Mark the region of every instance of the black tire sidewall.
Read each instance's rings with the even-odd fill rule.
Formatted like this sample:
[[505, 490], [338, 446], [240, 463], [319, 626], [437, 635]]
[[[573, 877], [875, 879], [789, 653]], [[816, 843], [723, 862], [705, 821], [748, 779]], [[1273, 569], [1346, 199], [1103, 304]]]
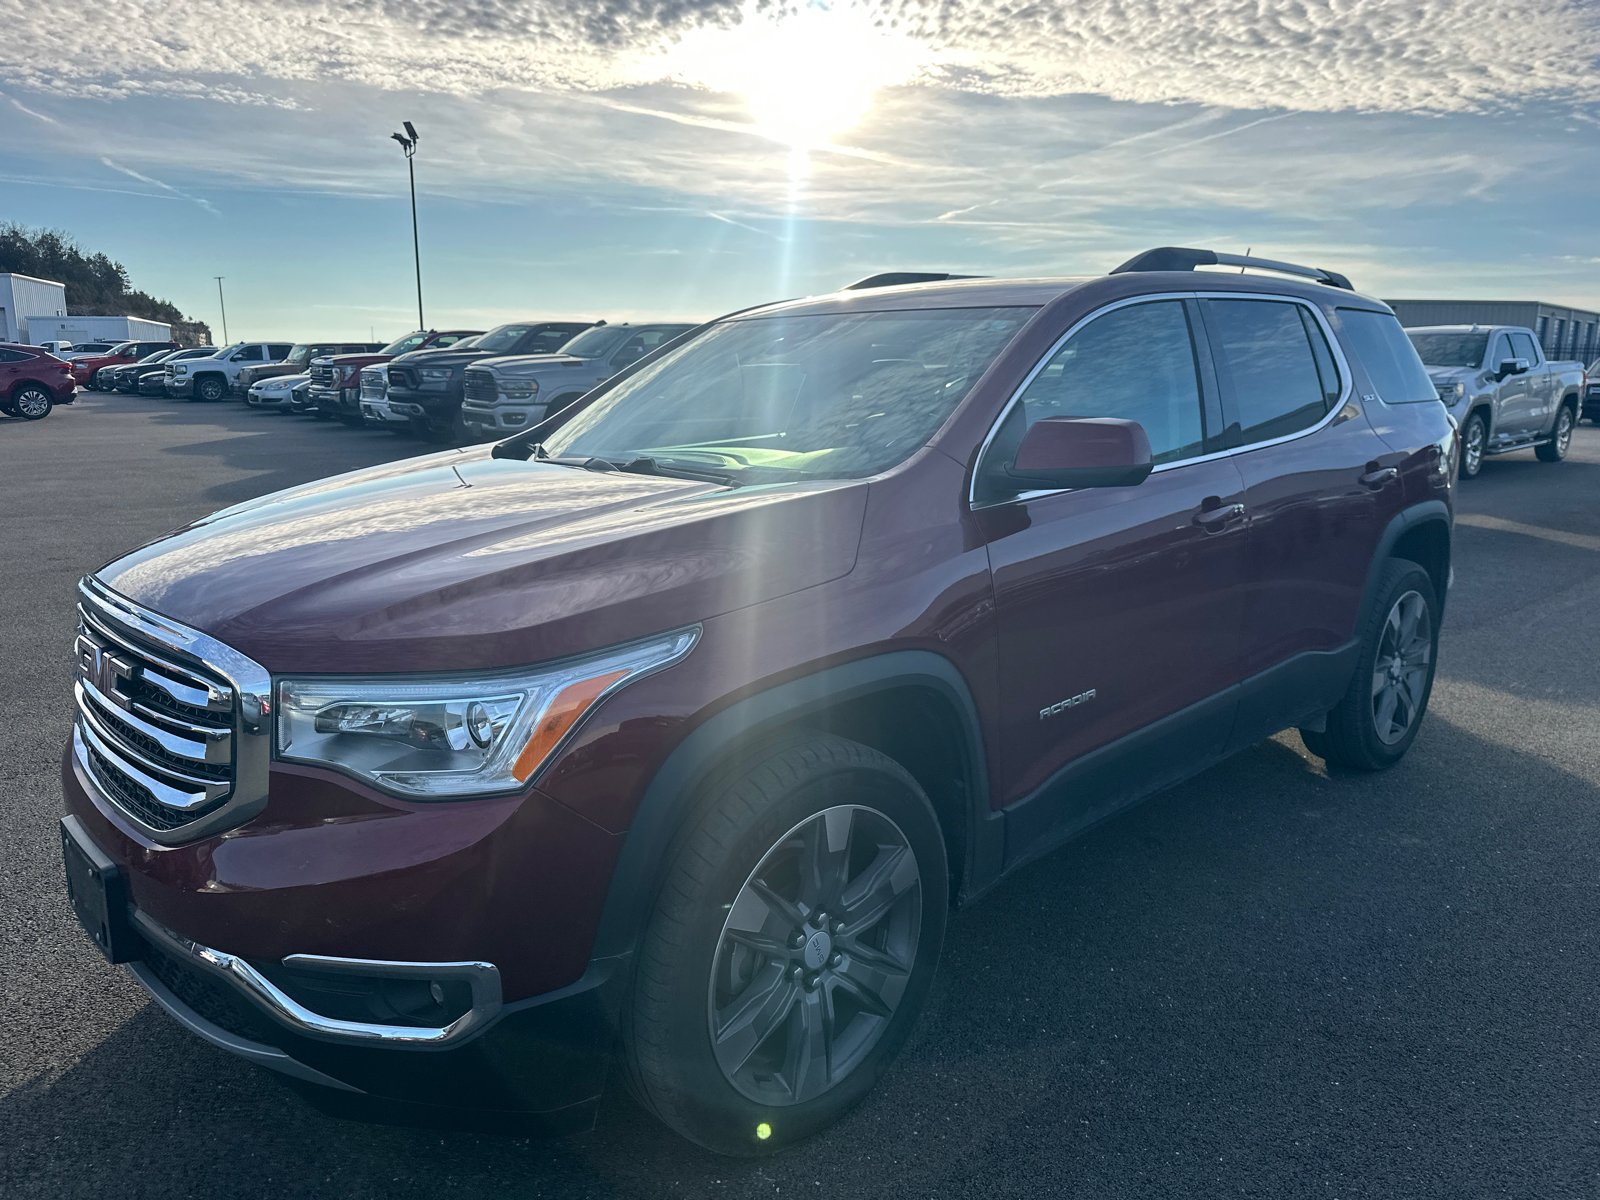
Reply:
[[[1360, 752], [1370, 760], [1370, 766], [1379, 769], [1392, 765], [1403, 757], [1418, 735], [1426, 715], [1437, 666], [1440, 619], [1437, 600], [1431, 579], [1424, 568], [1408, 560], [1394, 559], [1385, 568], [1386, 576], [1379, 600], [1370, 616], [1359, 658], [1356, 676], [1351, 687], [1351, 695], [1360, 701], [1348, 732], [1354, 735]], [[1403, 737], [1393, 744], [1384, 743], [1378, 736], [1371, 708], [1371, 682], [1384, 628], [1391, 610], [1402, 594], [1415, 590], [1423, 597], [1430, 618], [1431, 636], [1428, 672], [1420, 711]]]
[[[754, 1155], [774, 1152], [828, 1127], [862, 1100], [888, 1067], [912, 1030], [935, 973], [948, 910], [948, 870], [938, 820], [920, 790], [903, 772], [857, 767], [811, 779], [788, 791], [733, 840], [693, 904], [682, 954], [671, 980], [666, 1020], [670, 1042], [670, 1085], [679, 1119], [671, 1122], [700, 1144], [729, 1155]], [[923, 890], [917, 957], [908, 986], [886, 1030], [863, 1062], [844, 1080], [820, 1096], [799, 1105], [772, 1107], [748, 1099], [727, 1081], [713, 1055], [707, 1018], [707, 998], [714, 957], [729, 905], [763, 856], [791, 829], [807, 817], [836, 804], [858, 804], [881, 811], [900, 827], [916, 856]], [[773, 1131], [768, 1139], [758, 1141], [754, 1129], [763, 1122]], [[677, 853], [693, 852], [692, 837], [677, 847]]]
[[[1483, 453], [1487, 448], [1487, 426], [1480, 414], [1473, 413], [1462, 429], [1462, 453], [1459, 474], [1461, 478], [1475, 478], [1481, 471], [1483, 463]], [[1476, 467], [1469, 472], [1467, 465], [1467, 455], [1466, 448], [1469, 434], [1475, 422], [1482, 430], [1483, 436]]]

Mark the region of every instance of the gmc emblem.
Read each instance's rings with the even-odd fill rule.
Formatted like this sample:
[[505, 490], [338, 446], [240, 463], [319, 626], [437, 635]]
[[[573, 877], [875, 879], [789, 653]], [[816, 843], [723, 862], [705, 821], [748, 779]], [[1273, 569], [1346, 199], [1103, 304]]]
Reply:
[[130, 699], [118, 686], [119, 680], [135, 679], [136, 667], [127, 660], [104, 649], [88, 638], [80, 635], [76, 642], [76, 675], [83, 683], [117, 706], [127, 709], [130, 705]]

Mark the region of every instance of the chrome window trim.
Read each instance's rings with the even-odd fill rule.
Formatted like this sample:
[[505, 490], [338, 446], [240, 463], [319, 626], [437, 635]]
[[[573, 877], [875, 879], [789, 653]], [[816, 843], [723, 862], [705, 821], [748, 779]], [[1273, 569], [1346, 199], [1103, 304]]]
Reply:
[[1351, 366], [1325, 315], [1315, 303], [1305, 298], [1278, 293], [1185, 291], [1150, 293], [1111, 302], [1093, 311], [1076, 322], [1051, 345], [1016, 389], [990, 428], [978, 450], [967, 499], [969, 509], [990, 508], [1080, 489], [1034, 489], [984, 504], [976, 499], [976, 485], [989, 447], [1013, 409], [1037, 376], [1067, 341], [1092, 321], [1115, 310], [1142, 303], [1169, 300], [1245, 299], [1298, 304], [1309, 311], [1326, 338], [1340, 376], [1340, 394], [1323, 419], [1314, 425], [1284, 436], [1158, 465], [1153, 468], [1152, 474], [1177, 468], [1226, 458], [1306, 437], [1334, 423], [1351, 403], [1354, 387]]
[[[79, 581], [79, 600], [86, 622], [137, 645], [142, 643], [175, 660], [173, 665], [195, 667], [202, 676], [219, 676], [232, 690], [234, 771], [231, 795], [216, 809], [167, 830], [151, 826], [107, 796], [89, 764], [81, 736], [73, 739], [78, 778], [104, 808], [149, 840], [164, 845], [183, 844], [241, 824], [264, 808], [268, 793], [272, 722], [270, 672], [243, 654], [201, 632], [143, 606], [118, 593], [91, 575]], [[85, 723], [75, 716], [75, 725], [82, 729]], [[174, 774], [173, 768], [161, 768], [166, 774]], [[219, 687], [217, 699], [226, 693]]]
[[286, 966], [381, 978], [466, 979], [472, 991], [472, 1008], [445, 1026], [403, 1026], [330, 1018], [304, 1006], [273, 983], [243, 957], [208, 947], [169, 930], [137, 908], [131, 914], [140, 933], [173, 955], [221, 979], [281, 1025], [298, 1034], [324, 1041], [381, 1045], [417, 1049], [448, 1048], [464, 1040], [495, 1020], [502, 1008], [502, 986], [497, 966], [483, 961], [421, 962], [361, 959], [292, 953], [281, 961]]

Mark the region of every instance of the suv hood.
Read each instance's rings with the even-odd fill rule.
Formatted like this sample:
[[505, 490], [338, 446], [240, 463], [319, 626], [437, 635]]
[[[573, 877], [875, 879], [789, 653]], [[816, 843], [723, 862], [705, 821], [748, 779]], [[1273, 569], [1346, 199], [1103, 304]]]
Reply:
[[451, 367], [474, 362], [482, 358], [491, 357], [490, 353], [470, 348], [460, 350], [451, 347], [442, 349], [421, 349], [398, 356], [391, 361], [397, 366], [406, 366]]
[[850, 481], [729, 489], [708, 483], [492, 458], [489, 446], [431, 455], [324, 480], [232, 507], [152, 542], [96, 573], [112, 589], [160, 613], [207, 632], [275, 671], [394, 672], [501, 667], [550, 660], [678, 627], [835, 579], [853, 569], [869, 485]]
[[582, 367], [595, 360], [569, 355], [557, 354], [530, 356], [511, 356], [488, 359], [473, 365], [491, 370], [497, 377], [506, 378], [527, 377], [552, 368], [567, 369]]

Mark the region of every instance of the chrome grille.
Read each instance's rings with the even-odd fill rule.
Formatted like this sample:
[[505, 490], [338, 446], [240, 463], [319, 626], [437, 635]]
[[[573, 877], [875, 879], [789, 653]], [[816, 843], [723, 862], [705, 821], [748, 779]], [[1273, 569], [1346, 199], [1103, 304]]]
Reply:
[[309, 370], [312, 386], [331, 388], [336, 387], [341, 369], [330, 363], [313, 363]]
[[498, 395], [495, 377], [488, 369], [468, 368], [465, 373], [465, 399], [488, 404], [495, 403]]
[[382, 401], [386, 394], [386, 373], [382, 366], [364, 367], [360, 373], [360, 399], [365, 402]]
[[260, 667], [223, 645], [110, 592], [91, 577], [80, 585], [79, 630], [74, 649], [77, 716], [73, 743], [80, 766], [110, 802], [157, 841], [196, 836], [246, 820], [266, 801], [270, 677]]

